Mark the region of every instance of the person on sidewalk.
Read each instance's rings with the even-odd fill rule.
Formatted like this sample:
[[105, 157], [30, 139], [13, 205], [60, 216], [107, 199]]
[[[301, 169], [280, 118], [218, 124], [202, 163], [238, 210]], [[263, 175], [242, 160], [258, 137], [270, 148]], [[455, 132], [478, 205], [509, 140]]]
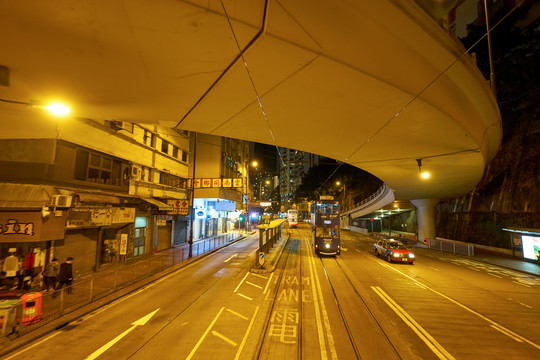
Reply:
[[61, 289], [65, 284], [68, 290], [68, 294], [73, 294], [72, 283], [73, 279], [72, 270], [72, 262], [73, 258], [71, 256], [66, 259], [66, 262], [62, 263], [60, 266], [59, 272], [57, 278], [58, 283], [55, 288], [56, 292], [52, 294], [54, 299], [57, 295], [57, 291]]
[[58, 262], [56, 258], [53, 258], [47, 265], [45, 269], [42, 274], [43, 275], [44, 289], [46, 292], [50, 292], [50, 290], [54, 290], [56, 286], [56, 279], [58, 274], [59, 266]]

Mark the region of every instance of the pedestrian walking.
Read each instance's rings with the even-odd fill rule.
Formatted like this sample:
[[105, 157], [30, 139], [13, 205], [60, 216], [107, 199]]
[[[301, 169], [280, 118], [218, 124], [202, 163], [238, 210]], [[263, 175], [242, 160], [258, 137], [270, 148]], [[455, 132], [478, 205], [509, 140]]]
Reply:
[[45, 269], [42, 274], [43, 276], [44, 288], [46, 292], [54, 291], [56, 286], [56, 280], [58, 273], [59, 269], [59, 265], [57, 259], [53, 258], [47, 265]]
[[[72, 283], [73, 279], [72, 270], [72, 262], [73, 258], [71, 256], [66, 259], [67, 260], [60, 265], [59, 272], [57, 276], [57, 284], [55, 289], [57, 291], [61, 289], [65, 284], [68, 290], [68, 294], [73, 294]], [[53, 293], [53, 298], [56, 297], [57, 292]]]

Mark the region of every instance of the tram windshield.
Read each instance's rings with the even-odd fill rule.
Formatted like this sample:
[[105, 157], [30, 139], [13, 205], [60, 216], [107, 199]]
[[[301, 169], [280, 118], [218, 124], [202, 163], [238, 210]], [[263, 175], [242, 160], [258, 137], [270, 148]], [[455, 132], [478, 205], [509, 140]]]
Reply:
[[337, 204], [317, 204], [317, 212], [323, 214], [338, 214], [339, 210], [339, 205]]
[[336, 226], [326, 227], [316, 227], [316, 237], [338, 237], [339, 235], [339, 226], [335, 225]]

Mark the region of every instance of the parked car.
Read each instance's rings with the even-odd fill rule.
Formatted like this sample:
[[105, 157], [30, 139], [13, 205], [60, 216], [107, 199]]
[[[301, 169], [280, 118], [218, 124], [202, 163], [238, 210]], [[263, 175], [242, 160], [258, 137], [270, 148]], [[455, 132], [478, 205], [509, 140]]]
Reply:
[[407, 248], [402, 242], [391, 239], [382, 239], [373, 244], [374, 250], [375, 255], [382, 258], [386, 259], [389, 263], [396, 262], [405, 262], [413, 264], [415, 260], [415, 255], [410, 251]]

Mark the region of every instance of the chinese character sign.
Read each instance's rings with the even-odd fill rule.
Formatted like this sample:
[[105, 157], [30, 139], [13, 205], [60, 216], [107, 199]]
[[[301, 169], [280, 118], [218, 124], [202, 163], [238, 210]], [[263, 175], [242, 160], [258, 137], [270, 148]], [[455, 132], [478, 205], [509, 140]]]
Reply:
[[233, 180], [233, 187], [242, 187], [242, 178], [236, 178], [234, 179]]
[[243, 178], [223, 178], [225, 179], [217, 178], [212, 179], [193, 179], [194, 188], [213, 188], [230, 187], [241, 188], [243, 185]]

